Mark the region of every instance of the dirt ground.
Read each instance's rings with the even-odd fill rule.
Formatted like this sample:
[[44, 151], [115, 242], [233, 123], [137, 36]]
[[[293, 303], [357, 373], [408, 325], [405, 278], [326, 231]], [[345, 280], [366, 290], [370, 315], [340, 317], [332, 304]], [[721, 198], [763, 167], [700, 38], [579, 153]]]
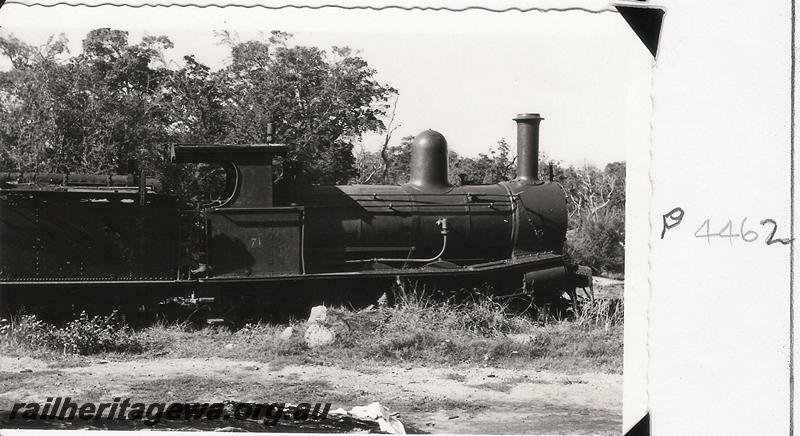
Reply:
[[45, 401], [47, 397], [68, 397], [85, 402], [104, 402], [116, 397], [129, 397], [135, 401], [180, 402], [233, 400], [243, 402], [330, 402], [333, 410], [339, 407], [346, 409], [376, 401], [389, 408], [411, 430], [440, 433], [568, 433], [619, 434], [621, 430], [622, 376], [617, 374], [592, 374], [570, 375], [532, 370], [490, 368], [440, 368], [367, 365], [349, 369], [318, 366], [289, 366], [223, 359], [147, 359], [127, 361], [92, 360], [55, 362], [23, 357], [0, 357], [0, 409], [9, 411], [15, 402]]

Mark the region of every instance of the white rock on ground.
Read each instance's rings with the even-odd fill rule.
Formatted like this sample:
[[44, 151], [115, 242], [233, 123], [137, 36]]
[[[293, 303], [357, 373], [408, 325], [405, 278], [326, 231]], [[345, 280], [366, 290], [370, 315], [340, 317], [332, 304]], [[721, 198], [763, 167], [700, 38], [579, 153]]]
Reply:
[[293, 327], [289, 326], [290, 327], [287, 327], [281, 332], [280, 337], [285, 340], [289, 339], [293, 336], [294, 332], [294, 331]]
[[335, 333], [328, 328], [318, 323], [309, 323], [304, 336], [305, 341], [308, 347], [313, 348], [331, 344], [335, 339]]
[[324, 305], [320, 305], [312, 308], [307, 322], [308, 324], [317, 323], [322, 323], [326, 321], [327, 317], [327, 309]]
[[312, 308], [306, 324], [307, 326], [304, 338], [307, 345], [311, 348], [328, 345], [334, 342], [335, 338], [335, 333], [324, 324], [327, 319], [327, 307], [320, 305]]

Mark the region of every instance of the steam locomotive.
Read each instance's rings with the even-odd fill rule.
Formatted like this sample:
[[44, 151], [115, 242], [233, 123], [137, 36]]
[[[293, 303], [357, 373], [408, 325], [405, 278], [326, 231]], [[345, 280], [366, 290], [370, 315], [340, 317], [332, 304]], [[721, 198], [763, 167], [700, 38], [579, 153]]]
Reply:
[[448, 152], [445, 137], [432, 129], [418, 134], [411, 146], [410, 182], [400, 185], [309, 186], [296, 184], [289, 178], [273, 182], [274, 158], [285, 154], [289, 147], [279, 144], [233, 145], [172, 145], [172, 163], [217, 163], [226, 170], [225, 192], [218, 201], [188, 210], [180, 206], [175, 195], [161, 192], [157, 182], [142, 175], [108, 176], [76, 174], [0, 173], [0, 303], [5, 313], [24, 308], [47, 315], [68, 314], [86, 306], [142, 312], [169, 305], [213, 307], [218, 318], [237, 312], [261, 313], [272, 312], [290, 313], [313, 305], [371, 301], [400, 279], [437, 288], [461, 289], [471, 286], [486, 286], [498, 295], [543, 303], [592, 285], [590, 269], [569, 263], [563, 254], [567, 222], [566, 195], [557, 182], [540, 180], [538, 168], [540, 114], [519, 114], [517, 118], [517, 177], [512, 181], [489, 185], [452, 186], [448, 181]]

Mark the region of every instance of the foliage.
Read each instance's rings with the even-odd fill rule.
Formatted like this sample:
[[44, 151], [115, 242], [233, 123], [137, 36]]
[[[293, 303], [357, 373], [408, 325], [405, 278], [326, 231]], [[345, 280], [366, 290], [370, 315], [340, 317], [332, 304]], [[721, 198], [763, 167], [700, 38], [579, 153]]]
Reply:
[[587, 165], [580, 167], [572, 166], [560, 169], [561, 175], [559, 176], [570, 203], [570, 215], [584, 215], [592, 220], [596, 220], [600, 211], [606, 209], [619, 209], [624, 210], [625, 194], [625, 162], [614, 162], [609, 164], [603, 169]]
[[512, 180], [515, 176], [515, 158], [510, 158], [510, 146], [504, 138], [497, 142], [496, 148], [489, 148], [488, 153], [480, 153], [477, 158], [462, 157], [457, 155], [452, 156], [450, 167], [451, 180], [455, 176], [458, 185], [489, 184]]
[[569, 200], [570, 227], [568, 231], [565, 251], [575, 262], [591, 266], [595, 273], [606, 275], [620, 276], [624, 275], [625, 213], [625, 162], [614, 162], [609, 164], [602, 170], [592, 166], [570, 167], [560, 170], [560, 180]]
[[268, 123], [275, 123], [275, 135], [284, 142], [294, 145], [286, 159], [304, 163], [302, 179], [320, 184], [343, 183], [355, 175], [355, 159], [353, 155], [353, 142], [369, 131], [382, 132], [385, 128], [382, 119], [389, 107], [388, 100], [397, 91], [374, 80], [376, 71], [348, 47], [333, 47], [330, 54], [316, 47], [288, 47], [289, 34], [274, 31], [268, 41], [229, 42], [232, 52], [232, 63], [217, 74], [229, 91], [232, 101], [227, 107], [232, 126], [225, 138], [227, 142], [236, 143], [265, 142]]
[[146, 347], [138, 341], [132, 337], [130, 328], [120, 320], [115, 310], [109, 316], [89, 316], [84, 312], [76, 319], [70, 322], [56, 332], [56, 340], [62, 344], [66, 353], [86, 355], [104, 352], [140, 352]]
[[610, 208], [598, 213], [595, 217], [581, 216], [572, 229], [568, 231], [567, 240], [565, 247], [567, 254], [578, 263], [591, 266], [595, 272], [605, 275], [621, 275], [624, 271], [624, 217], [621, 210]]
[[58, 345], [52, 341], [53, 337], [52, 335], [53, 327], [40, 320], [35, 316], [24, 312], [10, 319], [0, 319], [0, 336], [5, 344], [11, 349], [25, 349], [54, 348]]
[[0, 34], [0, 52], [12, 62], [12, 69], [0, 73], [0, 170], [42, 172], [75, 172], [102, 173], [127, 172], [129, 160], [136, 159], [144, 170], [178, 186], [178, 181], [190, 182], [186, 190], [200, 197], [219, 181], [219, 168], [186, 166], [177, 173], [167, 173], [168, 154], [164, 144], [178, 142], [231, 143], [262, 143], [267, 141], [267, 124], [274, 123], [276, 138], [290, 146], [288, 158], [306, 163], [300, 176], [310, 183], [342, 183], [356, 174], [352, 143], [368, 131], [383, 132], [388, 99], [397, 91], [375, 80], [376, 71], [348, 47], [333, 47], [329, 53], [316, 47], [290, 46], [291, 35], [276, 31], [262, 41], [242, 41], [228, 33], [220, 33], [221, 40], [231, 48], [230, 64], [215, 72], [190, 55], [183, 56], [183, 65], [170, 69], [163, 54], [174, 46], [165, 36], [145, 36], [140, 43], [131, 43], [125, 30], [95, 29], [84, 38], [81, 54], [69, 56], [66, 37], [51, 38], [43, 47], [35, 47], [10, 35]]
[[82, 54], [64, 60], [67, 40], [62, 36], [55, 40], [51, 39], [43, 48], [35, 48], [13, 37], [0, 37], [0, 46], [15, 66], [12, 70], [0, 73], [0, 93], [3, 103], [0, 107], [0, 139], [4, 151], [1, 164], [5, 169], [42, 172], [113, 172], [125, 170], [129, 159], [140, 159], [152, 171], [163, 155], [145, 144], [161, 143], [168, 138], [162, 126], [169, 120], [162, 106], [162, 83], [166, 73], [163, 67], [150, 67], [159, 60], [161, 51], [173, 45], [165, 37], [145, 37], [139, 44], [127, 45], [127, 32], [99, 28], [90, 32], [84, 41]]
[[49, 350], [59, 352], [65, 355], [85, 355], [112, 352], [140, 353], [148, 346], [137, 338], [126, 324], [120, 320], [115, 311], [106, 316], [90, 316], [83, 312], [75, 319], [60, 328], [43, 322], [34, 315], [23, 313], [10, 320], [0, 320], [0, 338], [5, 346], [12, 348], [25, 348], [31, 350]]

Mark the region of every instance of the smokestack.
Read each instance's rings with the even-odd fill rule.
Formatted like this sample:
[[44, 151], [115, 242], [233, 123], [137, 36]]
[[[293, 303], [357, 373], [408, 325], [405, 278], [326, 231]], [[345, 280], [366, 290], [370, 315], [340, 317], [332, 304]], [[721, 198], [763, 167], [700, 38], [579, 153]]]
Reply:
[[539, 125], [543, 118], [537, 113], [528, 113], [526, 114], [519, 114], [514, 119], [517, 123], [517, 161], [518, 165], [517, 176], [517, 180], [527, 183], [539, 182], [538, 171], [539, 147]]

